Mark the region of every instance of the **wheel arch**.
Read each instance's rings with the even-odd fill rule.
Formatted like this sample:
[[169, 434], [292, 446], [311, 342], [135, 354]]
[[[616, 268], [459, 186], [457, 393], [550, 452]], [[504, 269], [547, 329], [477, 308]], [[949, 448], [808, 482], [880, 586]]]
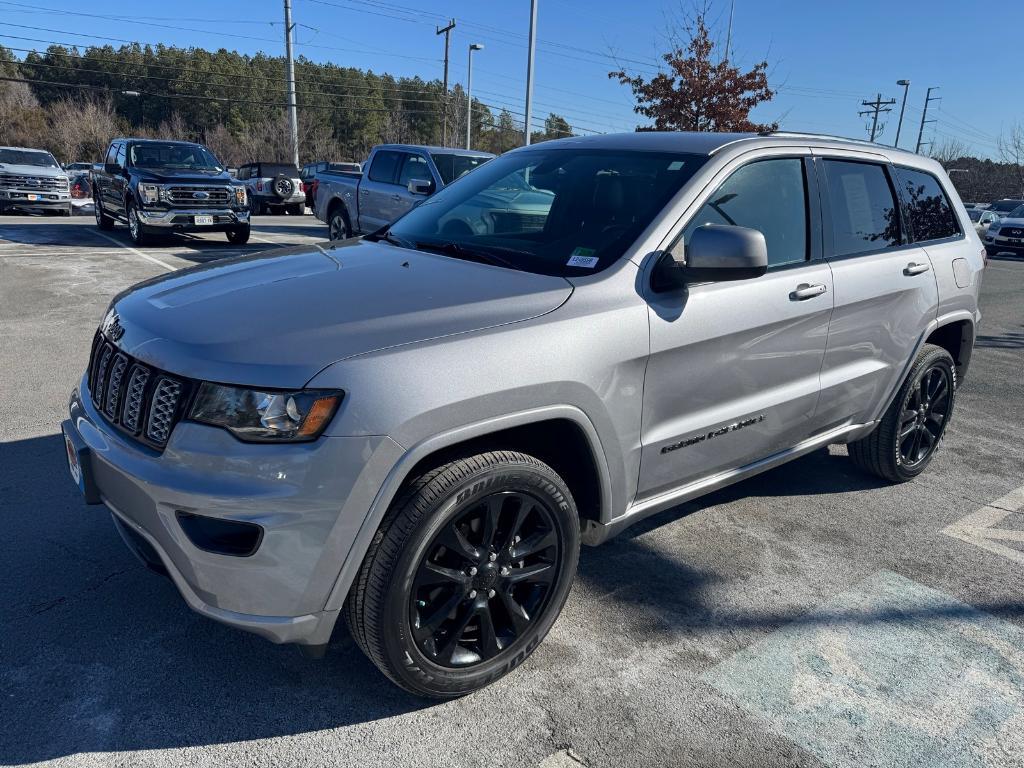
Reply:
[[346, 203], [340, 196], [335, 195], [331, 199], [328, 204], [326, 209], [325, 216], [326, 223], [330, 226], [330, 220], [334, 213], [340, 211], [348, 224], [349, 232], [352, 233], [352, 223], [351, 216]]
[[963, 383], [972, 355], [975, 337], [975, 329], [973, 318], [956, 316], [941, 319], [935, 328], [931, 330], [924, 342], [939, 346], [947, 350], [950, 354], [954, 361], [958, 386]]
[[325, 606], [325, 610], [337, 610], [341, 608], [369, 547], [391, 504], [408, 482], [431, 466], [499, 447], [528, 453], [548, 464], [564, 478], [576, 502], [584, 535], [590, 527], [599, 527], [610, 518], [613, 504], [610, 473], [597, 431], [588, 417], [575, 406], [548, 406], [536, 410], [504, 416], [455, 429], [429, 438], [408, 449], [393, 467], [379, 490], [347, 555]]

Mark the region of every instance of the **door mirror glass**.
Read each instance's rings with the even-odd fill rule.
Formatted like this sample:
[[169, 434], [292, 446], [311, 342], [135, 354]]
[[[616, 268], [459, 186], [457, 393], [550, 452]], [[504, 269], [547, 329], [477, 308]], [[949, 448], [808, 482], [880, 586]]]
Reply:
[[741, 226], [708, 224], [694, 230], [685, 249], [685, 263], [678, 261], [676, 255], [664, 254], [655, 267], [652, 277], [652, 288], [658, 292], [680, 288], [688, 283], [729, 281], [756, 278], [766, 273], [768, 264], [767, 244], [763, 233], [757, 230]]
[[433, 191], [434, 185], [433, 181], [430, 181], [418, 179], [413, 179], [408, 181], [407, 188], [410, 193], [416, 195], [430, 195]]
[[118, 174], [123, 170], [122, 166], [115, 162], [109, 162], [104, 164], [105, 173], [110, 174]]

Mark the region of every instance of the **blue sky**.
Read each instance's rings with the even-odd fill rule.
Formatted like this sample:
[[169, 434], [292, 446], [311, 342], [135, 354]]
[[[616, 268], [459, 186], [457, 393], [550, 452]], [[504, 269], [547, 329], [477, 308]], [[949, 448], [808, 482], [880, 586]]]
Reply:
[[[733, 59], [747, 67], [766, 57], [778, 96], [755, 111], [755, 119], [780, 122], [784, 128], [867, 137], [864, 118], [858, 116], [861, 99], [903, 97], [897, 79], [912, 80], [900, 145], [913, 148], [927, 87], [940, 85], [941, 102], [933, 103], [935, 122], [925, 127], [925, 141], [957, 137], [983, 156], [996, 155], [996, 137], [1024, 116], [1019, 80], [1024, 22], [1024, 4], [1016, 0], [991, 6], [946, 0], [735, 0]], [[441, 77], [443, 38], [434, 35], [434, 26], [453, 16], [458, 23], [451, 40], [451, 82], [464, 82], [468, 44], [481, 42], [486, 48], [474, 55], [474, 94], [496, 109], [505, 106], [518, 115], [523, 111], [529, 0], [293, 0], [299, 53], [311, 59], [402, 75]], [[691, 0], [539, 0], [538, 46], [533, 114], [560, 113], [582, 132], [632, 131], [638, 121], [629, 90], [606, 77], [617, 61], [627, 68], [650, 75], [667, 45], [672, 15], [693, 6]], [[0, 0], [0, 43], [16, 48], [45, 47], [46, 43], [17, 40], [14, 36], [83, 44], [112, 42], [102, 38], [280, 54], [282, 50], [281, 0], [187, 0], [139, 5], [103, 0], [87, 3], [58, 0]], [[730, 2], [717, 0], [711, 6], [723, 36]], [[879, 141], [890, 144], [895, 138], [898, 102]]]

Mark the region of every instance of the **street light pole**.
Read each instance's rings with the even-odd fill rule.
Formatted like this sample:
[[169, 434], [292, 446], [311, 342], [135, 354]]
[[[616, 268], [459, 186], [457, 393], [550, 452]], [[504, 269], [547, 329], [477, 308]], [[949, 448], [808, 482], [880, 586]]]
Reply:
[[898, 123], [895, 141], [893, 146], [898, 149], [898, 146], [903, 119], [909, 87], [912, 84], [910, 80], [904, 79], [897, 81], [897, 85], [904, 86], [904, 91]]
[[483, 44], [473, 43], [469, 45], [468, 58], [467, 89], [467, 106], [466, 147], [467, 150], [471, 149], [472, 113], [472, 72], [473, 52], [484, 48]]
[[533, 82], [533, 73], [535, 56], [537, 11], [537, 0], [531, 0], [531, 4], [528, 43], [528, 57], [526, 81], [525, 116], [525, 134], [524, 143], [528, 146], [531, 142], [531, 129]]
[[296, 98], [294, 64], [292, 46], [292, 34], [293, 26], [291, 18], [291, 0], [284, 0], [285, 34], [286, 64], [286, 71], [288, 98], [288, 116], [291, 145], [292, 163], [297, 169], [299, 165], [299, 153]]

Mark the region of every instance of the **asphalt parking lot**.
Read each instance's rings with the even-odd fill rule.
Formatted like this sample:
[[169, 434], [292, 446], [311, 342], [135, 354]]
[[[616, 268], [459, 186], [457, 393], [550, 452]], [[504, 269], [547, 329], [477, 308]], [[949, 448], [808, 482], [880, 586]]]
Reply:
[[89, 219], [0, 218], [0, 564], [0, 763], [81, 766], [322, 766], [833, 766], [1023, 766], [1024, 753], [1024, 259], [993, 258], [985, 275], [979, 343], [944, 446], [924, 477], [894, 488], [856, 471], [837, 446], [643, 522], [601, 548], [583, 550], [580, 573], [563, 615], [539, 650], [516, 672], [477, 694], [442, 705], [413, 699], [380, 677], [340, 626], [325, 661], [306, 661], [297, 652], [221, 626], [191, 613], [169, 582], [150, 574], [128, 553], [102, 509], [83, 505], [67, 471], [59, 428], [69, 393], [87, 362], [90, 339], [111, 295], [138, 281], [215, 258], [322, 240], [326, 228], [310, 216], [258, 218], [249, 245], [239, 249], [213, 234], [135, 250], [123, 228], [101, 234]]

